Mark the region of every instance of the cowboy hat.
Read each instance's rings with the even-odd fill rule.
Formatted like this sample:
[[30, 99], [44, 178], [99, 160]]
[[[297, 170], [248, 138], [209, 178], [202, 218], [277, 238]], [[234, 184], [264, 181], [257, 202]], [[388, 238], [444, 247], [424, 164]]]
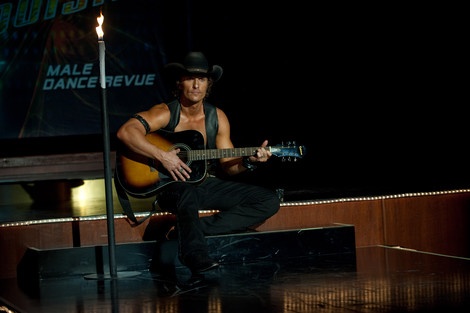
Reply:
[[214, 65], [210, 68], [207, 60], [203, 53], [199, 52], [191, 52], [186, 55], [183, 63], [170, 63], [165, 66], [165, 69], [171, 74], [178, 78], [182, 75], [193, 74], [201, 74], [210, 77], [214, 82], [218, 81], [221, 77], [223, 73], [223, 69], [218, 65]]

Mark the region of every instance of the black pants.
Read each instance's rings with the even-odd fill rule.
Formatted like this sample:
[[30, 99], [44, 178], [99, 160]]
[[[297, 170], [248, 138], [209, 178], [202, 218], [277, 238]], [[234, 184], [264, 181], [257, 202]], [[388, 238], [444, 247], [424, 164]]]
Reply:
[[[158, 198], [159, 206], [164, 210], [174, 213], [176, 217], [179, 240], [179, 255], [182, 262], [193, 254], [208, 254], [208, 250], [205, 235], [214, 235], [245, 231], [251, 226], [257, 225], [273, 215], [279, 210], [280, 200], [275, 192], [263, 187], [237, 182], [224, 180], [214, 177], [207, 177], [202, 183], [194, 184], [186, 182], [175, 182], [168, 185]], [[199, 217], [199, 210], [218, 210], [219, 212], [209, 216]]]

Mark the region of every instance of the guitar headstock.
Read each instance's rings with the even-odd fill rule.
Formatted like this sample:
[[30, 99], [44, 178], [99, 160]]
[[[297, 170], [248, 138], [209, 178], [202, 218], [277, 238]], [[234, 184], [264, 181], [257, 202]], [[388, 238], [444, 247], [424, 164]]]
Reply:
[[271, 146], [270, 150], [271, 150], [272, 154], [278, 157], [282, 157], [282, 161], [296, 161], [299, 159], [303, 158], [303, 157], [306, 153], [306, 147], [303, 145], [297, 145], [295, 141], [288, 141], [288, 142], [280, 144], [275, 146]]

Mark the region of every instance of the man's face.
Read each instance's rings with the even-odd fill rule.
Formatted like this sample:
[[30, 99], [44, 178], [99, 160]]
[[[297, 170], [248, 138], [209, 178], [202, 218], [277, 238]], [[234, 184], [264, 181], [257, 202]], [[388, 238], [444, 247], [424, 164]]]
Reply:
[[209, 83], [209, 78], [204, 76], [196, 75], [189, 75], [181, 77], [180, 81], [179, 86], [182, 96], [186, 98], [192, 102], [197, 102], [202, 101], [205, 97], [208, 89]]

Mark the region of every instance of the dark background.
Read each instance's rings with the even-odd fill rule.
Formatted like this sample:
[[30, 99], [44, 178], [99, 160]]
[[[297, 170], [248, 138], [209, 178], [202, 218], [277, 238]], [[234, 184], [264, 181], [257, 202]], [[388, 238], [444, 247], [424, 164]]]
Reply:
[[[232, 138], [236, 146], [257, 146], [266, 138], [271, 145], [292, 141], [307, 148], [307, 154], [296, 162], [282, 162], [275, 158], [256, 172], [237, 178], [283, 189], [293, 197], [307, 193], [320, 196], [426, 191], [450, 188], [467, 188], [469, 173], [467, 143], [468, 65], [464, 57], [468, 51], [461, 36], [463, 22], [459, 15], [460, 9], [455, 7], [401, 4], [335, 4], [300, 2], [285, 3], [246, 1], [179, 1], [124, 1], [108, 2], [103, 9], [105, 16], [120, 16], [122, 27], [139, 23], [139, 12], [148, 17], [155, 14], [154, 24], [138, 26], [158, 32], [162, 60], [179, 63], [190, 49], [203, 51], [211, 62], [224, 67], [224, 75], [214, 88], [210, 101], [222, 108], [231, 120]], [[100, 150], [100, 134], [74, 136], [6, 140], [10, 154], [29, 154], [38, 149], [46, 153]], [[118, 42], [110, 29], [108, 51]], [[158, 97], [149, 93], [148, 105], [159, 101]], [[110, 89], [108, 93], [111, 100], [116, 97]], [[74, 146], [60, 144], [64, 141], [72, 142]]]

